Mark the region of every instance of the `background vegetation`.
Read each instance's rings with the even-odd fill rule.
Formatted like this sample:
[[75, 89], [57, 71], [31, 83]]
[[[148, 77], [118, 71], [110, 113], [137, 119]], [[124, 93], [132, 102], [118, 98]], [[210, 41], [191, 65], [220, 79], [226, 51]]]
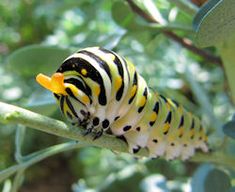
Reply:
[[[160, 0], [156, 1], [148, 0], [141, 1], [123, 0], [81, 0], [77, 1], [69, 0], [64, 1], [48, 0], [35, 1], [31, 0], [1, 0], [0, 5], [0, 100], [66, 122], [61, 115], [51, 94], [39, 86], [35, 81], [35, 76], [40, 72], [50, 75], [56, 70], [66, 56], [79, 49], [90, 46], [101, 46], [113, 50], [126, 57], [136, 64], [139, 72], [144, 76], [150, 87], [167, 96], [173, 98], [201, 117], [206, 126], [209, 133], [209, 143], [212, 151], [207, 155], [199, 153], [189, 161], [183, 162], [176, 160], [168, 162], [163, 159], [153, 160], [145, 158], [138, 159], [127, 153], [115, 153], [104, 147], [121, 150], [122, 144], [117, 144], [104, 143], [102, 139], [93, 144], [100, 147], [87, 147], [93, 142], [81, 138], [81, 142], [77, 143], [69, 140], [72, 136], [59, 137], [36, 130], [30, 128], [26, 122], [32, 122], [38, 118], [20, 121], [21, 115], [5, 113], [10, 107], [0, 103], [0, 166], [0, 186], [4, 192], [13, 191], [71, 191], [76, 192], [99, 191], [206, 191], [235, 191], [234, 169], [235, 165], [235, 146], [234, 142], [235, 132], [233, 115], [235, 98], [234, 77], [235, 72], [234, 37], [235, 26], [233, 9], [235, 4], [232, 0], [211, 1], [206, 4], [201, 0]], [[57, 124], [49, 123], [48, 119], [43, 119], [45, 127], [40, 129], [44, 131]], [[66, 126], [58, 122], [58, 127]], [[38, 127], [32, 123], [31, 127]]]

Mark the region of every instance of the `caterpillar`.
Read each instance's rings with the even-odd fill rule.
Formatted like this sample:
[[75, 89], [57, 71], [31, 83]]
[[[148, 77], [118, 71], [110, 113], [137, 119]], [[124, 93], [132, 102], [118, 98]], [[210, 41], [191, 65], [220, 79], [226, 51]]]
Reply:
[[181, 105], [175, 101], [165, 97], [149, 88], [146, 82], [143, 78], [136, 70], [135, 66], [129, 61], [123, 58], [114, 52], [98, 47], [88, 47], [77, 52], [68, 57], [51, 77], [41, 74], [37, 75], [36, 79], [38, 83], [53, 93], [59, 105], [62, 112], [72, 124], [83, 127], [86, 135], [92, 132], [95, 134], [94, 140], [98, 138], [104, 133], [114, 135], [126, 141], [128, 145], [130, 152], [136, 153], [142, 148], [147, 148], [150, 157], [158, 157], [162, 156], [169, 160], [177, 158], [185, 160], [194, 155], [196, 149], [200, 149], [204, 152], [208, 152], [207, 136], [198, 117], [193, 115], [189, 112]]

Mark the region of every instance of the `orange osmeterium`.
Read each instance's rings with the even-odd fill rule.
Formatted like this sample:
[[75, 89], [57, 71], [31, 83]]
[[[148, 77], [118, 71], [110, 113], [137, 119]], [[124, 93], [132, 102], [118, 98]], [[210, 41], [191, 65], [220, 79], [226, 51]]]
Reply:
[[89, 98], [85, 93], [80, 90], [75, 86], [72, 84], [68, 83], [64, 83], [64, 75], [61, 73], [54, 73], [51, 78], [43, 74], [38, 74], [36, 78], [36, 80], [40, 85], [54, 93], [58, 94], [62, 94], [62, 95], [66, 96], [69, 94], [66, 92], [66, 88], [70, 88], [69, 89], [73, 94], [75, 96], [82, 102], [85, 104], [89, 104], [90, 103], [90, 99]]
[[67, 95], [66, 90], [65, 92], [64, 75], [61, 73], [55, 73], [51, 76], [53, 77], [49, 77], [41, 73], [37, 75], [36, 80], [40, 85], [49, 90], [53, 92], [53, 93]]

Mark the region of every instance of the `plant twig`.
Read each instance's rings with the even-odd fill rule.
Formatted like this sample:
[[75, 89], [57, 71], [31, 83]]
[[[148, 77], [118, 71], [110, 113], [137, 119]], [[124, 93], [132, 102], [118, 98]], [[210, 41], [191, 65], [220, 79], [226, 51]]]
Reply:
[[[83, 130], [73, 126], [69, 126], [63, 122], [44, 116], [27, 110], [22, 108], [1, 102], [0, 103], [0, 122], [20, 124], [51, 134], [71, 139], [76, 140], [92, 145], [104, 148], [108, 148], [114, 151], [124, 152], [128, 152], [127, 146], [125, 142], [112, 136], [105, 135], [98, 139], [94, 140], [93, 141], [94, 135], [90, 134], [85, 137]], [[141, 155], [147, 155], [146, 151]]]
[[143, 10], [137, 5], [132, 1], [134, 0], [126, 0], [133, 11], [134, 12], [136, 13], [148, 22], [153, 23], [160, 23], [154, 19], [156, 18], [154, 18]]
[[[7, 123], [21, 124], [32, 128], [58, 136], [80, 141], [77, 146], [75, 145], [74, 147], [83, 146], [95, 146], [103, 148], [107, 148], [117, 152], [124, 152], [128, 153], [128, 148], [125, 142], [112, 136], [105, 135], [98, 139], [93, 140], [93, 135], [84, 136], [82, 130], [75, 127], [69, 126], [62, 122], [39, 114], [32, 112], [22, 108], [1, 102], [0, 103], [0, 122]], [[23, 159], [23, 163], [11, 167], [6, 170], [0, 171], [0, 182], [3, 178], [1, 176], [2, 174], [6, 178], [14, 173], [20, 169], [26, 168], [30, 165], [48, 156], [48, 152], [51, 155], [65, 150], [65, 147], [58, 146], [57, 150], [44, 149], [48, 151], [46, 154], [45, 151], [40, 151], [35, 153], [28, 156]], [[206, 154], [202, 153], [202, 154], [199, 153], [190, 159], [193, 161], [202, 162], [209, 162], [213, 159], [212, 163], [216, 163], [222, 165], [230, 166], [230, 168], [234, 168], [235, 161], [235, 157], [219, 156], [215, 153]], [[138, 157], [148, 157], [147, 149], [142, 149], [135, 155]], [[69, 151], [72, 146], [68, 146]]]
[[214, 155], [208, 154], [199, 154], [191, 159], [191, 161], [196, 162], [202, 162], [202, 160], [205, 164], [206, 162], [210, 163], [213, 163], [219, 165], [221, 165], [221, 162], [223, 166], [229, 167], [234, 170], [235, 170], [234, 164], [235, 166], [235, 160], [234, 156], [228, 155], [226, 155], [222, 152], [216, 152], [214, 153], [212, 154]]
[[215, 63], [219, 65], [222, 65], [222, 61], [221, 58], [218, 57], [213, 55], [207, 51], [206, 51], [195, 46], [193, 44], [191, 40], [186, 38], [183, 38], [179, 36], [173, 32], [169, 31], [164, 31], [163, 33], [167, 36], [169, 37], [187, 49], [196, 54], [213, 63]]
[[24, 160], [19, 163], [20, 164], [14, 165], [4, 170], [0, 171], [0, 183], [4, 180], [12, 175], [17, 172], [19, 173], [16, 175], [16, 176], [16, 186], [18, 186], [18, 182], [19, 183], [21, 182], [17, 180], [19, 176], [17, 176], [18, 175], [22, 175], [22, 174], [26, 168], [27, 169], [30, 166], [44, 159], [56, 154], [70, 150], [83, 147], [88, 145], [83, 143], [72, 141], [73, 142], [69, 142], [65, 143], [56, 145], [33, 153], [24, 157]]
[[[193, 44], [191, 40], [186, 38], [183, 38], [179, 36], [173, 32], [168, 30], [163, 30], [163, 34], [168, 37], [180, 44], [182, 46], [194, 53], [213, 63], [215, 63], [219, 65], [222, 65], [222, 61], [219, 57], [215, 56], [208, 52], [193, 45]], [[148, 22], [153, 23], [159, 23], [159, 21], [158, 21], [150, 15], [143, 10], [132, 0], [126, 0], [133, 11], [134, 12], [136, 13]]]
[[19, 125], [18, 125], [16, 129], [15, 144], [15, 158], [18, 163], [20, 163], [22, 161], [22, 157], [21, 150], [24, 139], [25, 129], [26, 129], [25, 126]]
[[15, 177], [12, 185], [11, 192], [17, 192], [21, 185], [22, 185], [24, 178], [24, 173], [25, 169], [20, 169], [17, 173]]

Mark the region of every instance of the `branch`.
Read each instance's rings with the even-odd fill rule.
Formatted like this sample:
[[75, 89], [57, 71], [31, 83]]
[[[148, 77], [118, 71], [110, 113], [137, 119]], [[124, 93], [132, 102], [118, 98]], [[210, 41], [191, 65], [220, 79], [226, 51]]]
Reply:
[[[78, 144], [85, 146], [95, 146], [112, 150], [112, 151], [128, 153], [128, 148], [125, 142], [112, 136], [105, 135], [99, 138], [100, 139], [93, 140], [94, 135], [90, 135], [84, 136], [82, 129], [66, 125], [65, 123], [42, 115], [32, 112], [22, 108], [1, 102], [0, 103], [0, 122], [7, 123], [20, 124], [51, 134], [71, 139], [80, 141]], [[218, 153], [203, 154], [205, 153], [199, 153], [189, 160], [199, 162], [211, 162], [222, 165], [227, 166], [234, 168], [235, 161], [235, 157], [229, 157], [224, 154], [218, 157]], [[147, 149], [142, 149], [134, 156], [141, 157], [148, 157]], [[18, 169], [17, 165], [10, 168], [10, 174], [15, 173]], [[25, 159], [24, 163], [27, 163], [27, 159]], [[29, 159], [32, 159], [31, 155]]]
[[235, 159], [234, 156], [226, 154], [225, 155], [222, 151], [220, 152], [214, 152], [213, 155], [209, 154], [210, 153], [205, 154], [199, 153], [201, 154], [197, 154], [197, 156], [193, 157], [192, 161], [195, 162], [213, 163], [218, 165], [222, 165], [230, 168], [231, 169], [235, 170], [234, 163], [235, 163]]
[[[176, 34], [175, 33], [168, 30], [163, 30], [163, 34], [168, 37], [180, 44], [182, 46], [194, 53], [213, 63], [215, 63], [219, 65], [222, 65], [222, 62], [220, 58], [216, 56], [215, 56], [208, 52], [193, 45], [192, 41], [190, 39], [184, 38], [181, 37]], [[137, 5], [135, 3], [133, 0], [126, 0], [133, 11], [134, 12], [136, 13], [148, 22], [153, 23], [159, 23], [159, 21], [158, 21], [150, 15], [143, 10]]]
[[[80, 141], [88, 145], [88, 144], [104, 148], [108, 148], [114, 151], [124, 152], [128, 152], [127, 146], [125, 142], [112, 136], [107, 136], [105, 135], [98, 139], [93, 140], [94, 135], [90, 134], [84, 137], [84, 133], [82, 129], [73, 126], [69, 126], [63, 122], [44, 116], [27, 110], [22, 108], [1, 102], [0, 103], [0, 122], [20, 124], [51, 134], [71, 139]], [[146, 155], [146, 152], [143, 153], [142, 155]]]

